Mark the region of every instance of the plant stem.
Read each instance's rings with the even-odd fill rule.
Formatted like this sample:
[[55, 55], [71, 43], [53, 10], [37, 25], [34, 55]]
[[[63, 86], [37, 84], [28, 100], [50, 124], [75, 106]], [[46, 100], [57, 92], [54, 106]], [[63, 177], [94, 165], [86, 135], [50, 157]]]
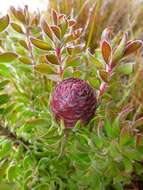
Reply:
[[59, 62], [59, 74], [61, 79], [63, 78], [62, 74], [63, 76], [63, 71], [62, 67], [61, 63], [62, 65], [61, 52], [61, 48], [57, 47], [56, 50], [56, 55]]
[[23, 144], [25, 148], [25, 149], [29, 149], [29, 147], [30, 143], [22, 138], [20, 137], [21, 138], [17, 137], [17, 135], [9, 130], [8, 127], [3, 127], [1, 124], [0, 126], [0, 136], [4, 136], [8, 138], [10, 140], [14, 142], [14, 144], [19, 145], [19, 144]]
[[27, 39], [29, 52], [32, 60], [32, 65], [35, 65], [35, 60], [33, 52], [33, 50], [30, 40], [29, 35], [30, 37], [29, 33], [29, 29], [27, 26], [26, 31], [26, 37]]

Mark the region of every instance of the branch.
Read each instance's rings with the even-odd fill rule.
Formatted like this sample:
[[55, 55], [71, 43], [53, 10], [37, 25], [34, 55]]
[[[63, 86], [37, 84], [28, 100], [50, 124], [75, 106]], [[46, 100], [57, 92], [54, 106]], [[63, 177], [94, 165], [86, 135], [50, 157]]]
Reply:
[[29, 149], [29, 145], [31, 145], [29, 142], [20, 137], [17, 137], [16, 133], [11, 132], [8, 128], [9, 127], [3, 127], [1, 124], [0, 127], [0, 136], [4, 136], [10, 140], [14, 142], [14, 144], [18, 145], [23, 144], [23, 145], [27, 151]]

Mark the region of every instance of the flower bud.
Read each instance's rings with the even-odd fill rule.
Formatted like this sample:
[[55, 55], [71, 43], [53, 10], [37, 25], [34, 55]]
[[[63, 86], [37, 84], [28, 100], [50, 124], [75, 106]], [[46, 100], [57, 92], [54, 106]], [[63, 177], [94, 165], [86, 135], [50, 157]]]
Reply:
[[71, 128], [69, 127], [74, 127], [74, 126], [78, 120], [85, 124], [89, 122], [94, 116], [97, 104], [96, 95], [95, 91], [93, 89], [86, 81], [76, 78], [70, 78], [62, 81], [57, 85], [53, 92], [51, 100], [51, 109], [57, 121], [63, 120], [66, 127]]

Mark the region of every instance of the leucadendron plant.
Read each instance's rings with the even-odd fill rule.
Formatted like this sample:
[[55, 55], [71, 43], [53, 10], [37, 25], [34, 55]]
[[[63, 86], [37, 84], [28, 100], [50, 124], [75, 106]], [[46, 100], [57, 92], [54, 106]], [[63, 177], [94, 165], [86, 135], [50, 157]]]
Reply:
[[129, 41], [127, 38], [127, 33], [114, 36], [111, 28], [105, 29], [101, 36], [101, 42], [93, 55], [84, 45], [85, 43], [82, 34], [82, 29], [76, 27], [76, 20], [69, 16], [64, 15], [52, 10], [50, 22], [42, 13], [30, 13], [26, 5], [23, 9], [11, 7], [8, 14], [0, 19], [0, 137], [0, 189], [5, 190], [77, 190], [109, 190], [113, 189], [118, 190], [127, 189], [138, 183], [142, 183], [143, 140], [142, 135], [142, 131], [137, 127], [142, 125], [141, 119], [133, 119], [133, 105], [123, 103], [120, 101], [126, 87], [118, 84], [130, 84], [130, 77], [132, 77], [134, 65], [130, 60], [140, 56], [140, 52], [142, 45], [142, 40], [135, 40]]

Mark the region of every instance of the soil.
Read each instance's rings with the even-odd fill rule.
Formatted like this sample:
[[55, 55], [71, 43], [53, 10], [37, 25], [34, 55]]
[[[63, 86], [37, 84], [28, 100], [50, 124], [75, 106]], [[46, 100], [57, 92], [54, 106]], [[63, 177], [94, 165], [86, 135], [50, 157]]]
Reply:
[[143, 190], [143, 181], [138, 181], [140, 180], [137, 181], [136, 179], [135, 182], [134, 180], [132, 184], [125, 187], [125, 190]]

